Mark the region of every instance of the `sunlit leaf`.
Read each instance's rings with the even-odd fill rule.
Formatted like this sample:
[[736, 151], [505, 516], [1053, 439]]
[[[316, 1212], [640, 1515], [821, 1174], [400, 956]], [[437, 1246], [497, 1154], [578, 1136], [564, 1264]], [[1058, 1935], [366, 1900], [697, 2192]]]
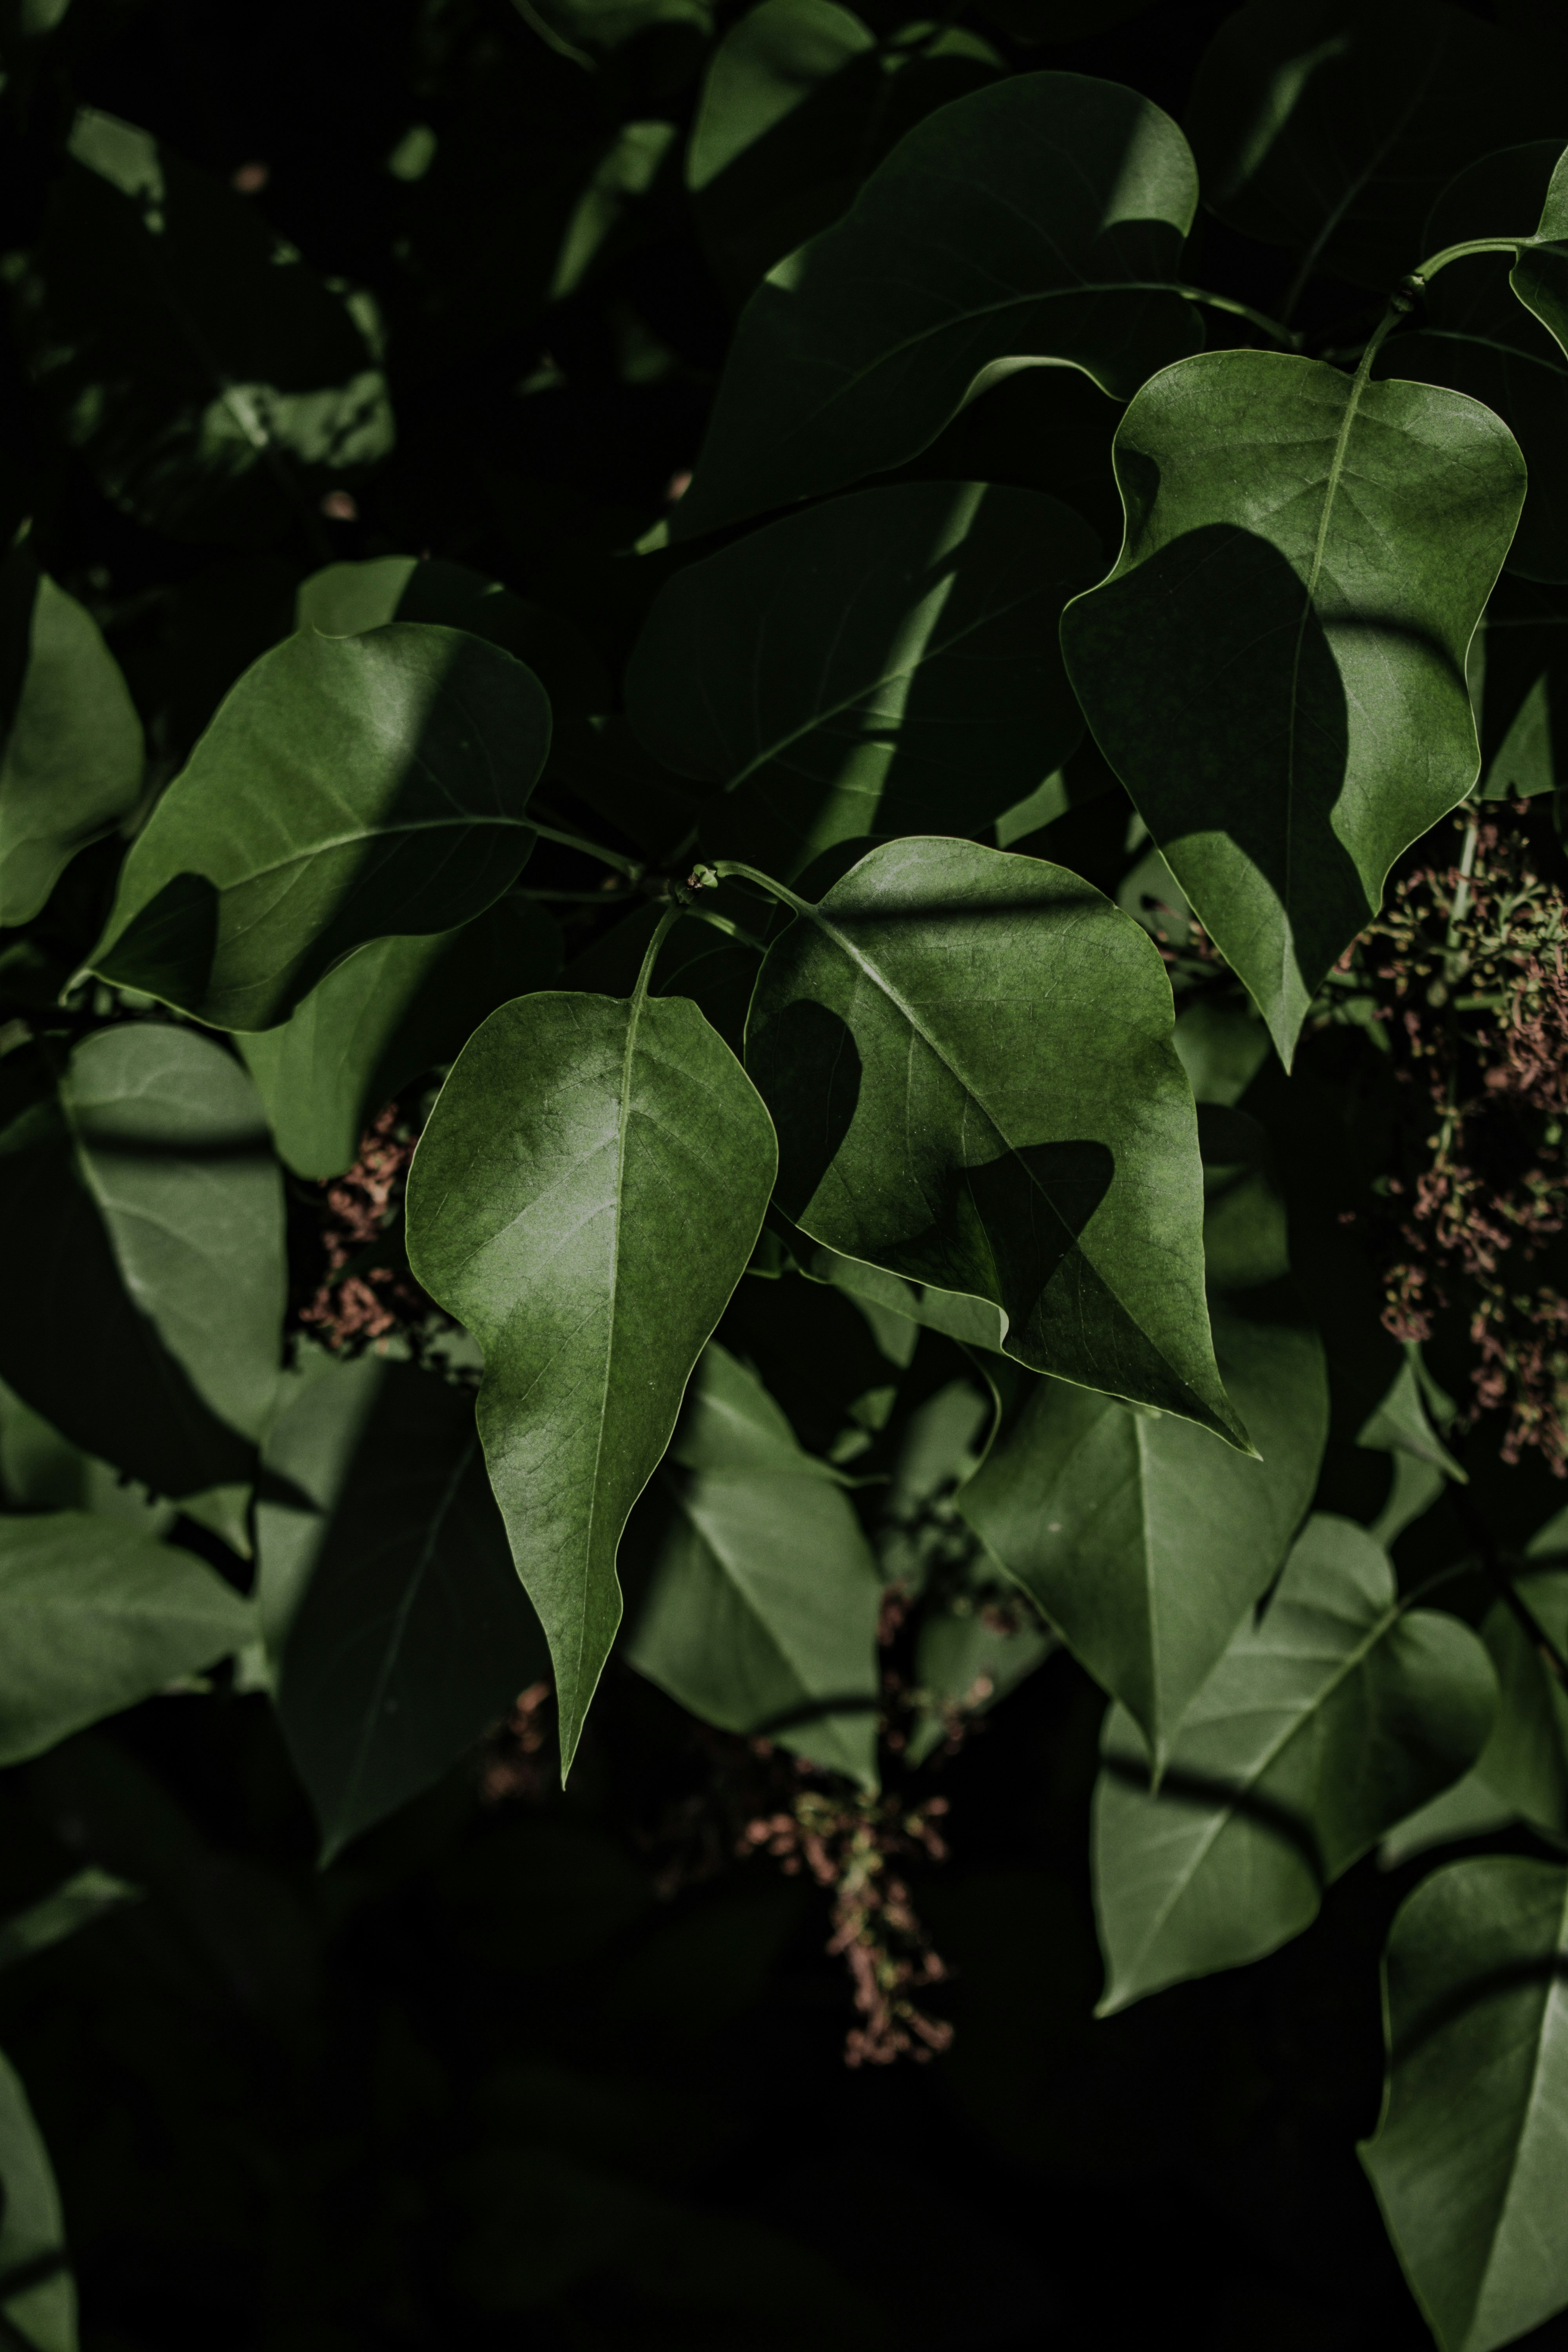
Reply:
[[408, 1188], [408, 1252], [418, 1279], [477, 1335], [486, 1356], [478, 1423], [517, 1567], [548, 1634], [556, 1676], [563, 1768], [569, 1762], [622, 1611], [614, 1559], [626, 1518], [668, 1444], [690, 1372], [752, 1252], [773, 1178], [777, 1150], [766, 1113], [739, 1064], [689, 1001], [542, 993], [500, 1007], [468, 1044], [446, 1083], [416, 1154]]
[[1394, 381], [1365, 384], [1323, 363], [1272, 352], [1205, 354], [1161, 375], [1131, 404], [1116, 436], [1116, 467], [1128, 516], [1126, 543], [1109, 579], [1068, 607], [1062, 628], [1068, 667], [1096, 736], [1209, 933], [1251, 991], [1287, 1064], [1315, 988], [1377, 907], [1392, 861], [1470, 790], [1479, 761], [1464, 665], [1473, 630], [1509, 546], [1524, 489], [1524, 464], [1508, 428], [1479, 403], [1445, 390]]
[[1008, 1352], [1032, 1368], [1182, 1414], [1246, 1444], [1214, 1367], [1202, 1287], [1201, 1191], [1193, 1104], [1172, 1045], [1171, 995], [1156, 950], [1137, 926], [1064, 868], [956, 841], [916, 839], [876, 849], [773, 942], [759, 977], [747, 1030], [747, 1060], [781, 1138], [780, 1203], [803, 1231], [835, 1252], [1001, 1308]]
[[701, 1358], [669, 1455], [675, 1513], [626, 1652], [627, 1661], [704, 1719], [728, 1731], [772, 1737], [810, 1760], [875, 1787], [878, 1693], [877, 1630], [883, 1585], [853, 1508], [826, 1465], [800, 1448], [784, 1414], [758, 1381], [715, 1342]]
[[301, 631], [255, 664], [232, 691], [132, 848], [91, 968], [121, 985], [142, 990], [219, 1027], [256, 1031], [278, 1025], [333, 964], [368, 939], [447, 931], [483, 911], [512, 881], [534, 840], [524, 812], [549, 744], [550, 709], [536, 678], [518, 661], [463, 630], [401, 622], [363, 635], [333, 638]]
[[1426, 1878], [1400, 1909], [1390, 1934], [1384, 1966], [1389, 2078], [1379, 2130], [1360, 2150], [1408, 2279], [1443, 2352], [1499, 2352], [1568, 2304], [1568, 2245], [1561, 2227], [1562, 2187], [1568, 2160], [1568, 1871], [1540, 1861], [1500, 1855], [1456, 1863]]
[[0, 2185], [4, 2190], [3, 2216], [0, 2220], [0, 2275], [18, 2274], [30, 2280], [0, 2298], [0, 2316], [31, 2352], [78, 2352], [76, 2287], [67, 2263], [63, 2213], [52, 2166], [21, 2082], [8, 2060], [0, 2055]]
[[1466, 1769], [1485, 1742], [1496, 1708], [1496, 1682], [1481, 1643], [1460, 1621], [1435, 1610], [1407, 1610], [1398, 1601], [1387, 1556], [1351, 1521], [1317, 1516], [1298, 1541], [1259, 1623], [1246, 1622], [1183, 1717], [1157, 1790], [1151, 1790], [1143, 1742], [1130, 1715], [1116, 1707], [1106, 1724], [1094, 1823], [1097, 1910], [1110, 1975], [1101, 2009], [1112, 2011], [1164, 1985], [1260, 1958], [1308, 1927], [1328, 1885], [1398, 1821]]

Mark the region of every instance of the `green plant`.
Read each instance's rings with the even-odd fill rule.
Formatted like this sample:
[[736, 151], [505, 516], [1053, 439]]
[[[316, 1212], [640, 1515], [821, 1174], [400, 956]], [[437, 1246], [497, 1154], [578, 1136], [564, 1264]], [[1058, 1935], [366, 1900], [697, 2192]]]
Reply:
[[[1091, 1821], [1104, 2014], [1284, 1948], [1364, 1856], [1418, 1868], [1387, 1936], [1387, 2103], [1361, 2152], [1411, 2289], [1443, 2352], [1494, 2352], [1568, 2308], [1563, 1994], [1568, 1923], [1568, 1549], [1565, 886], [1554, 734], [1568, 572], [1568, 71], [1479, 15], [1410, 0], [1240, 8], [1201, 59], [1185, 131], [1141, 90], [1028, 45], [1105, 34], [1123, 10], [988, 6], [986, 33], [782, 0], [711, 22], [698, 0], [405, 9], [409, 81], [453, 129], [400, 120], [377, 185], [388, 225], [379, 305], [264, 229], [241, 170], [228, 186], [89, 99], [112, 7], [9, 11], [5, 100], [24, 142], [8, 277], [17, 430], [0, 607], [7, 732], [0, 781], [0, 1191], [13, 1247], [0, 1339], [0, 1759], [61, 1790], [110, 1752], [71, 1738], [160, 1692], [272, 1711], [333, 1866], [413, 1801], [455, 1784], [531, 1808], [593, 1783], [595, 1707], [637, 1674], [687, 1710], [704, 1769], [681, 1828], [641, 1826], [670, 1893], [738, 1860], [832, 1891], [829, 1950], [850, 1963], [853, 2064], [945, 2053], [944, 1968], [910, 1879], [965, 1833], [939, 1775], [978, 1724], [1065, 1651], [1108, 1698]], [[595, 506], [509, 462], [534, 408], [571, 430], [573, 383], [667, 394], [695, 464]], [[2, 2061], [0, 2311], [36, 2352], [75, 2341], [52, 2178], [22, 2089]], [[562, 121], [555, 163], [507, 162], [511, 277], [483, 263], [486, 77]], [[678, 242], [738, 313], [706, 370], [659, 292], [658, 254]], [[514, 380], [470, 465], [442, 385], [491, 352]], [[83, 559], [123, 519], [150, 587]], [[468, 2291], [508, 2306], [481, 2231]]]

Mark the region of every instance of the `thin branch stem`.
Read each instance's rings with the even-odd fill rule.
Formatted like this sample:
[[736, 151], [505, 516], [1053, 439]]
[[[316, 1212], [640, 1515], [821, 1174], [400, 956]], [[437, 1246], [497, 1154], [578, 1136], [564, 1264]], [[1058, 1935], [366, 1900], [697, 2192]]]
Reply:
[[767, 951], [766, 943], [727, 917], [699, 906], [694, 906], [685, 910], [718, 930], [735, 942], [744, 945], [761, 954]]
[[1552, 241], [1532, 235], [1521, 237], [1495, 237], [1467, 240], [1445, 248], [1423, 262], [1412, 275], [1412, 280], [1418, 290], [1432, 277], [1454, 260], [1476, 255], [1497, 252], [1512, 252], [1517, 259], [1520, 253]]
[[578, 851], [609, 866], [635, 883], [640, 881], [646, 869], [643, 865], [577, 834], [550, 825], [531, 815], [528, 821], [535, 832], [542, 838]]
[[787, 887], [772, 877], [739, 861], [719, 860], [710, 869], [719, 879], [733, 877], [747, 880], [764, 890], [798, 915], [809, 915], [815, 911], [809, 903], [802, 899]]
[[1172, 291], [1191, 301], [1243, 318], [1268, 335], [1272, 341], [1292, 352], [1300, 351], [1301, 337], [1282, 321], [1237, 299], [1183, 283], [1174, 283]]
[[647, 946], [631, 999], [634, 1020], [639, 1014], [647, 996], [657, 959], [668, 935], [687, 910], [677, 904], [670, 904], [663, 912]]

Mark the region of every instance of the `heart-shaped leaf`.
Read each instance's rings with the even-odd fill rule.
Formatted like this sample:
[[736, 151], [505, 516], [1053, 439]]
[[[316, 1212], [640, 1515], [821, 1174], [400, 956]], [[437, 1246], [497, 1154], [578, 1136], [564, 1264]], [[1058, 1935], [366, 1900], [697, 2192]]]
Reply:
[[688, 999], [647, 999], [640, 988], [629, 1001], [544, 992], [500, 1007], [468, 1043], [446, 1084], [416, 1152], [406, 1199], [410, 1263], [428, 1291], [474, 1331], [486, 1355], [478, 1423], [517, 1566], [549, 1636], [560, 1709], [563, 1769], [568, 1766], [622, 1611], [615, 1559], [625, 1520], [668, 1444], [689, 1373], [751, 1255], [774, 1176], [777, 1150], [766, 1113], [740, 1065]]
[[875, 1789], [879, 1688], [877, 1634], [883, 1584], [851, 1505], [826, 1465], [800, 1448], [784, 1414], [758, 1381], [716, 1343], [709, 1344], [700, 1365], [670, 1454], [675, 1512], [626, 1654], [628, 1662], [707, 1722], [749, 1737], [765, 1734], [812, 1761]]
[[91, 969], [118, 984], [144, 991], [214, 1025], [247, 1032], [277, 1026], [333, 964], [368, 939], [450, 930], [484, 910], [513, 880], [533, 843], [525, 805], [550, 744], [550, 708], [533, 674], [510, 656], [466, 632], [432, 625], [402, 623], [337, 639], [302, 631], [258, 661], [232, 690], [131, 851]]
[[1008, 1352], [1038, 1370], [1173, 1412], [1247, 1444], [1214, 1366], [1203, 1292], [1201, 1181], [1193, 1102], [1173, 1048], [1171, 990], [1148, 935], [1079, 877], [1058, 866], [954, 840], [910, 839], [877, 848], [813, 906], [796, 901], [797, 919], [770, 949], [758, 981], [747, 1028], [747, 1061], [781, 1138], [780, 1203], [804, 1232], [837, 1253], [1001, 1308]]
[[1021, 75], [954, 101], [914, 127], [868, 181], [847, 216], [778, 265], [746, 305], [693, 481], [671, 519], [674, 535], [685, 538], [905, 462], [931, 442], [990, 371], [1041, 361], [1071, 363], [1123, 400], [1155, 369], [1197, 348], [1203, 336], [1195, 310], [1170, 289], [1196, 203], [1196, 178], [1184, 139], [1162, 110], [1124, 87], [1079, 75]]
[[1321, 1340], [1299, 1321], [1250, 1317], [1235, 1302], [1211, 1309], [1218, 1370], [1262, 1458], [1251, 1460], [1181, 1419], [1136, 1413], [1108, 1398], [1042, 1380], [959, 1498], [962, 1511], [1098, 1680], [1131, 1714], [1163, 1768], [1182, 1714], [1229, 1642], [1244, 1612], [1272, 1582], [1310, 1501], [1328, 1431], [1328, 1385]]
[[921, 481], [861, 491], [784, 518], [672, 576], [657, 597], [626, 672], [627, 713], [642, 742], [668, 767], [722, 792], [705, 805], [701, 839], [707, 856], [745, 858], [787, 879], [836, 842], [930, 831], [979, 833], [1038, 785], [1078, 745], [1083, 723], [1056, 645], [1061, 605], [1099, 568], [1096, 537], [1072, 509], [1046, 496], [982, 484]]
[[9, 690], [0, 718], [5, 732], [0, 759], [0, 926], [20, 926], [38, 912], [75, 851], [104, 834], [134, 804], [141, 788], [144, 759], [142, 726], [122, 675], [89, 614], [41, 571], [25, 545], [0, 562], [0, 650]]
[[442, 1776], [549, 1666], [543, 1633], [513, 1568], [505, 1529], [487, 1479], [469, 1395], [430, 1371], [368, 1356], [316, 1377], [268, 1436], [258, 1512], [258, 1592], [280, 1727], [323, 1830], [323, 1859]]
[[0, 1118], [0, 1212], [28, 1245], [8, 1252], [0, 1332], [0, 1374], [50, 1423], [85, 1450], [175, 1497], [250, 1479], [255, 1444], [275, 1401], [287, 1289], [281, 1181], [260, 1103], [242, 1066], [212, 1038], [172, 1024], [145, 1022], [94, 1032], [76, 1046], [58, 1086], [34, 1054], [6, 1056], [7, 1102]]
[[1287, 1065], [1313, 993], [1331, 964], [1376, 909], [1392, 861], [1470, 790], [1479, 760], [1464, 667], [1471, 636], [1509, 546], [1524, 491], [1524, 463], [1506, 425], [1476, 402], [1434, 386], [1353, 379], [1323, 363], [1275, 353], [1232, 352], [1202, 355], [1161, 375], [1132, 401], [1117, 432], [1114, 457], [1127, 515], [1126, 542], [1109, 579], [1068, 607], [1061, 628], [1068, 667], [1094, 732], [1205, 926], [1252, 992]]
[[357, 949], [319, 982], [281, 1027], [241, 1036], [237, 1042], [268, 1111], [279, 1155], [296, 1173], [319, 1180], [337, 1174], [352, 1166], [369, 1119], [409, 1081], [457, 1055], [468, 1036], [499, 1003], [553, 981], [561, 962], [560, 933], [551, 919], [536, 904], [510, 894], [458, 931], [373, 940]]
[[1504, 1854], [1458, 1862], [1427, 1876], [1398, 1911], [1384, 1961], [1389, 2074], [1378, 2132], [1360, 2150], [1407, 2277], [1443, 2352], [1495, 2352], [1528, 2335], [1568, 2302], [1568, 2246], [1561, 2224], [1568, 2087], [1568, 1871], [1549, 1863]]
[[1316, 1516], [1297, 1542], [1260, 1623], [1245, 1623], [1183, 1717], [1157, 1792], [1151, 1789], [1142, 1738], [1124, 1708], [1114, 1708], [1106, 1725], [1093, 1819], [1097, 1907], [1110, 1978], [1100, 2011], [1112, 2011], [1165, 1985], [1262, 1958], [1310, 1924], [1325, 1888], [1393, 1825], [1467, 1769], [1487, 1738], [1496, 1706], [1496, 1681], [1481, 1642], [1456, 1618], [1400, 1604], [1387, 1557], [1364, 1531], [1347, 1520]]
[[109, 1519], [77, 1512], [0, 1516], [0, 1604], [7, 1633], [0, 1666], [0, 1763], [11, 1764], [40, 1753], [79, 1729], [153, 1696], [175, 1678], [210, 1665], [256, 1637], [255, 1610], [195, 1556]]

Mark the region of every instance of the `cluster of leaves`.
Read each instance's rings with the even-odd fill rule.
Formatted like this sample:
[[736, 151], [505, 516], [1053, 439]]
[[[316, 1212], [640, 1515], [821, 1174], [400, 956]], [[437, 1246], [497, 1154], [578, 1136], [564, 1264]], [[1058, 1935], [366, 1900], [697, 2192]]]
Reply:
[[[451, 1790], [510, 1817], [567, 1958], [639, 1915], [644, 1881], [624, 1852], [586, 1891], [539, 1861], [574, 1835], [541, 1759], [589, 1810], [603, 1717], [671, 1701], [710, 1758], [673, 1831], [640, 1799], [621, 1824], [677, 1892], [761, 1853], [826, 1898], [817, 1940], [849, 1969], [851, 2062], [963, 2057], [912, 1881], [967, 1833], [939, 1780], [982, 1717], [1093, 1685], [1105, 1707], [1089, 1822], [1103, 2016], [1284, 1949], [1369, 1855], [1414, 1877], [1384, 1937], [1387, 2081], [1362, 2158], [1418, 2307], [1445, 2352], [1494, 2352], [1568, 2308], [1568, 2242], [1557, 2225], [1568, 1884], [1568, 1580], [1557, 1573], [1568, 1344], [1561, 1248], [1568, 930], [1554, 742], [1568, 580], [1568, 58], [1530, 14], [1415, 0], [1253, 0], [1217, 23], [1178, 121], [1114, 60], [1120, 5], [986, 0], [981, 26], [785, 0], [712, 15], [703, 0], [407, 0], [347, 209], [209, 130], [185, 155], [168, 92], [133, 121], [139, 40], [181, 37], [174, 8], [17, 4], [0, 25], [12, 131], [0, 644], [0, 1192], [16, 1244], [0, 1340], [0, 1756], [110, 1885], [68, 1875], [2, 1931], [41, 1951], [141, 1885], [199, 1908], [203, 1867], [111, 1826], [140, 1767], [98, 1724], [130, 1708], [239, 1710], [275, 1726], [347, 1910], [375, 1841]], [[0, 2315], [37, 2352], [76, 2340], [58, 2197], [19, 2078], [0, 2074]], [[478, 2305], [529, 2308], [507, 2231], [543, 2179], [579, 2232], [599, 2191], [556, 2157], [491, 2167], [458, 2273]], [[580, 2262], [646, 2283], [668, 2211], [640, 2189]], [[500, 1830], [431, 1864], [439, 1903], [491, 1904]], [[807, 2265], [763, 2320], [738, 2288], [715, 2304], [785, 2331], [827, 2293]], [[745, 2242], [696, 2234], [688, 2259], [745, 2270]], [[405, 2310], [353, 2341], [428, 2340]]]

